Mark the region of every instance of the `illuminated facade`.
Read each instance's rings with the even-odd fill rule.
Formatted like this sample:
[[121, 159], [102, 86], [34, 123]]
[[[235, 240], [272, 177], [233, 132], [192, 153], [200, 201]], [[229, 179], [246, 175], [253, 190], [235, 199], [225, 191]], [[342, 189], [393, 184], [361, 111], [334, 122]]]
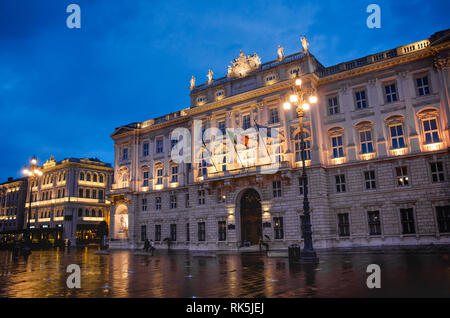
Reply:
[[[364, 246], [434, 244], [450, 243], [449, 75], [449, 30], [432, 35], [425, 40], [329, 67], [323, 67], [308, 50], [306, 39], [302, 38], [303, 52], [285, 56], [282, 47], [278, 48], [276, 60], [262, 64], [258, 56], [241, 54], [228, 68], [228, 76], [214, 80], [210, 70], [206, 84], [195, 86], [195, 76], [191, 80], [191, 107], [162, 117], [119, 127], [111, 136], [115, 143], [114, 183], [111, 192], [111, 247], [140, 247], [146, 238], [156, 241], [156, 246], [166, 246], [165, 240], [170, 240], [174, 249], [248, 249], [247, 245], [256, 245], [261, 237], [272, 248], [284, 248], [293, 243], [301, 243], [302, 191], [299, 121], [295, 109], [285, 110], [282, 103], [288, 100], [297, 70], [304, 86], [317, 92], [318, 103], [311, 106], [304, 119], [306, 131], [306, 155], [314, 246], [318, 248]], [[213, 154], [213, 161], [188, 164], [174, 162], [169, 152], [175, 144], [171, 139], [171, 132], [176, 128], [188, 128], [194, 141], [198, 132], [193, 128], [196, 120], [201, 121], [203, 130], [214, 126], [224, 132], [229, 128], [249, 128], [256, 124], [278, 128], [282, 137], [279, 145], [264, 145], [279, 168], [273, 173], [263, 173], [265, 164], [243, 151], [240, 160], [229, 164], [225, 159], [230, 153]], [[192, 157], [206, 150], [192, 148]]]
[[25, 207], [24, 228], [27, 228], [28, 222], [30, 191], [32, 199], [29, 224], [31, 229], [62, 230], [63, 239], [70, 239], [72, 244], [88, 242], [93, 239], [94, 230], [101, 221], [109, 222], [109, 213], [110, 203], [106, 198], [106, 191], [112, 183], [112, 174], [113, 170], [110, 164], [104, 163], [96, 159], [86, 159], [68, 158], [58, 162], [52, 157], [39, 168], [42, 172], [42, 176], [31, 179], [28, 184], [28, 192]]
[[27, 191], [27, 179], [25, 178], [18, 179], [8, 178], [8, 181], [0, 184], [0, 232], [5, 232], [18, 230], [22, 229], [24, 213], [24, 208]]

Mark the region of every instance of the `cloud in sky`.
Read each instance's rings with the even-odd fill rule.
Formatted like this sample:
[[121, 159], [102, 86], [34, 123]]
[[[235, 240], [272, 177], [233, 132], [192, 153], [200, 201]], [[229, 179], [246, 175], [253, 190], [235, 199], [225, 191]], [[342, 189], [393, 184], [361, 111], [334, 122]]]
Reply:
[[[241, 48], [247, 54], [257, 52], [264, 62], [275, 59], [277, 44], [284, 46], [286, 55], [302, 50], [299, 40], [301, 34], [307, 35], [312, 53], [326, 66], [335, 64], [426, 38], [435, 32], [449, 27], [447, 14], [450, 8], [448, 1], [377, 1], [382, 11], [382, 29], [370, 30], [364, 25], [367, 17], [366, 8], [372, 1], [154, 1], [137, 0], [121, 1], [97, 0], [2, 0], [0, 4], [0, 131], [2, 138], [0, 164], [0, 181], [9, 176], [20, 176], [20, 171], [31, 155], [36, 154], [42, 163], [53, 154], [59, 160], [68, 157], [97, 157], [108, 162], [113, 162], [114, 149], [110, 135], [116, 127], [132, 122], [141, 121], [160, 116], [189, 106], [189, 79], [193, 73], [201, 83], [205, 81], [208, 69], [212, 68], [216, 78], [224, 76], [230, 60], [237, 57]], [[78, 30], [66, 28], [66, 7], [71, 3], [79, 3], [82, 13], [82, 28]]]

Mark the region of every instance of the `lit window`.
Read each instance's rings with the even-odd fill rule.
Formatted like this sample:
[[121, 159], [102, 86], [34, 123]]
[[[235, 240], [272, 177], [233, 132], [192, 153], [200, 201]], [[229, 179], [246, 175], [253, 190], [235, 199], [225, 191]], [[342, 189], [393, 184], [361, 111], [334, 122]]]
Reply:
[[404, 186], [409, 185], [409, 179], [406, 166], [402, 166], [400, 167], [396, 167], [397, 183], [398, 186]]
[[427, 144], [432, 143], [436, 143], [440, 141], [439, 136], [437, 125], [436, 118], [430, 118], [426, 119], [423, 119], [423, 126], [425, 137], [425, 143]]
[[273, 218], [274, 226], [274, 239], [283, 239], [284, 237], [283, 218], [284, 217], [275, 217]]
[[381, 235], [381, 223], [380, 218], [379, 211], [368, 211], [368, 219], [369, 231], [369, 235]]
[[428, 95], [430, 94], [430, 90], [428, 78], [427, 76], [423, 76], [421, 77], [417, 77], [416, 80], [417, 88], [419, 97], [420, 96]]

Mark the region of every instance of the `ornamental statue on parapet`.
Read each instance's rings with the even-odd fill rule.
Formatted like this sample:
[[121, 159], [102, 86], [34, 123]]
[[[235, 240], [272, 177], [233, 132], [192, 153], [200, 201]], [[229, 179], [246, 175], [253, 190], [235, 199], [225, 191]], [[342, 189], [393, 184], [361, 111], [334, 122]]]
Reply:
[[207, 75], [208, 80], [208, 84], [211, 84], [213, 75], [213, 72], [210, 68]]
[[307, 40], [305, 36], [301, 36], [300, 40], [302, 44], [303, 50], [303, 51], [306, 55], [308, 52], [309, 41], [308, 43]]
[[195, 76], [192, 75], [190, 82], [190, 90], [194, 90], [193, 89], [195, 86], [196, 79]]
[[281, 60], [284, 58], [284, 48], [279, 45], [278, 46], [277, 53], [278, 55], [278, 59]]
[[238, 58], [231, 61], [231, 65], [228, 66], [228, 72], [227, 77], [243, 77], [253, 70], [257, 69], [261, 65], [261, 61], [259, 56], [255, 52], [252, 56], [248, 55], [246, 57], [242, 50], [240, 50], [240, 55]]

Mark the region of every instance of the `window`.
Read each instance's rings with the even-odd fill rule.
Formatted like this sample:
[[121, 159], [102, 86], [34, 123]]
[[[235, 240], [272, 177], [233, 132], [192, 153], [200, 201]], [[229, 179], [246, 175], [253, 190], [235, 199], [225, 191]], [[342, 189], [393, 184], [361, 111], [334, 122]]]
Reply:
[[198, 225], [198, 241], [205, 241], [205, 222], [199, 222]]
[[224, 136], [226, 133], [226, 127], [225, 120], [222, 120], [218, 122], [218, 128]]
[[216, 97], [219, 98], [224, 95], [224, 91], [222, 90], [216, 92]]
[[104, 178], [103, 175], [100, 175], [99, 178], [99, 182], [102, 183], [104, 182]]
[[439, 206], [441, 207], [436, 207], [437, 219], [439, 231], [441, 233], [449, 233], [450, 231], [450, 206]]
[[404, 186], [409, 185], [409, 179], [406, 166], [402, 166], [400, 167], [396, 167], [397, 183], [398, 186]]
[[445, 180], [444, 176], [443, 163], [441, 162], [432, 162], [434, 163], [430, 163], [431, 173], [432, 177], [432, 181], [433, 183], [438, 182], [444, 182]]
[[155, 200], [155, 209], [157, 210], [161, 210], [161, 197], [156, 197]]
[[339, 175], [335, 175], [336, 190], [338, 193], [345, 192], [346, 192], [346, 190], [345, 175], [343, 174]]
[[396, 89], [396, 85], [395, 83], [391, 83], [384, 86], [385, 90], [385, 97], [386, 103], [389, 103], [394, 102], [398, 100], [397, 95]]
[[355, 93], [355, 97], [357, 109], [363, 109], [367, 107], [367, 103], [366, 92], [365, 90], [360, 90], [362, 91], [356, 91]]
[[171, 167], [171, 181], [172, 183], [177, 182], [178, 182], [178, 167], [179, 166], [175, 165]]
[[430, 94], [430, 90], [428, 78], [427, 76], [416, 77], [417, 92], [419, 96], [429, 95]]
[[266, 82], [268, 82], [272, 81], [276, 79], [276, 76], [274, 75], [270, 75], [265, 78]]
[[344, 157], [342, 135], [338, 135], [340, 136], [336, 136], [332, 137], [332, 142], [333, 158], [337, 158]]
[[278, 110], [277, 108], [273, 108], [271, 109], [270, 110], [270, 123], [273, 124], [280, 122], [279, 121], [279, 117]]
[[149, 154], [149, 143], [147, 142], [143, 144], [143, 156], [148, 156]]
[[81, 172], [79, 178], [79, 180], [83, 181], [85, 178], [85, 176], [83, 172]]
[[172, 241], [176, 241], [177, 239], [177, 228], [176, 224], [170, 224], [170, 240]]
[[188, 222], [186, 225], [186, 241], [189, 242], [190, 240], [190, 225]]
[[91, 190], [87, 189], [85, 191], [85, 196], [86, 198], [90, 198], [90, 191]]
[[163, 141], [162, 139], [158, 139], [156, 142], [156, 153], [162, 153], [163, 151]]
[[91, 174], [89, 173], [87, 173], [86, 177], [86, 181], [91, 181]]
[[124, 148], [123, 151], [122, 156], [122, 160], [127, 160], [128, 158], [128, 148]]
[[178, 140], [176, 139], [171, 139], [171, 150], [175, 148], [178, 142]]
[[299, 184], [299, 191], [300, 195], [303, 195], [304, 193], [304, 189], [303, 178], [301, 177], [298, 178]]
[[97, 190], [92, 190], [92, 199], [97, 199]]
[[155, 227], [155, 241], [161, 241], [161, 226], [160, 224], [156, 224]]
[[147, 211], [147, 200], [148, 199], [144, 198], [142, 200], [142, 211]]
[[392, 143], [392, 149], [405, 148], [406, 146], [404, 141], [403, 126], [402, 124], [397, 124], [395, 125], [391, 125], [390, 128], [391, 139]]
[[364, 172], [365, 180], [365, 187], [367, 190], [371, 190], [376, 189], [375, 171], [373, 170], [369, 170], [371, 171], [366, 171]]
[[337, 114], [341, 111], [339, 109], [338, 96], [334, 96], [332, 97], [328, 97], [328, 114], [331, 115]]
[[[301, 140], [301, 135], [299, 132], [295, 137], [294, 141], [295, 157], [295, 161], [298, 162], [302, 161]], [[310, 160], [311, 154], [311, 140], [310, 135], [306, 132], [305, 131], [304, 140], [304, 145], [305, 149], [304, 150], [305, 156], [304, 160]]]
[[368, 219], [369, 231], [369, 235], [381, 235], [381, 225], [379, 211], [368, 211]]
[[79, 189], [79, 198], [83, 198], [83, 189]]
[[283, 217], [275, 217], [273, 218], [274, 226], [274, 238], [277, 239], [282, 239], [284, 238], [283, 221]]
[[222, 159], [222, 170], [223, 172], [227, 171], [227, 157], [225, 154]]
[[362, 154], [370, 153], [374, 152], [373, 149], [373, 145], [372, 141], [371, 130], [365, 130], [359, 132], [360, 137], [361, 149]]
[[[98, 197], [99, 200], [103, 200], [104, 199], [103, 190], [99, 190]], [[64, 193], [64, 188], [63, 190], [63, 195]]]
[[177, 207], [177, 198], [175, 194], [171, 194], [170, 197], [170, 208], [172, 209], [176, 209]]
[[426, 144], [439, 142], [440, 141], [439, 136], [437, 125], [436, 118], [429, 118], [427, 119], [423, 119], [423, 126], [425, 137], [425, 142]]
[[190, 198], [189, 193], [186, 193], [185, 196], [185, 207], [188, 208], [190, 207]]
[[244, 115], [243, 118], [243, 129], [245, 130], [249, 128], [250, 128], [251, 124], [250, 126], [250, 115]]
[[413, 210], [412, 208], [402, 208], [404, 209], [400, 209], [401, 219], [402, 229], [402, 233], [405, 234], [414, 234], [415, 232], [415, 228]]
[[81, 208], [79, 208], [78, 211], [78, 217], [82, 217], [82, 212], [83, 212]]
[[281, 187], [281, 182], [279, 179], [278, 181], [274, 181], [272, 182], [273, 192], [273, 197], [275, 198], [280, 197], [282, 196]]
[[93, 182], [97, 182], [98, 178], [97, 174], [94, 174], [93, 177]]
[[149, 183], [149, 171], [144, 171], [143, 174], [143, 185], [144, 187], [148, 187]]
[[222, 187], [218, 187], [220, 188], [217, 188], [216, 194], [217, 202], [220, 203], [224, 203], [226, 199], [226, 196], [225, 195]]
[[157, 180], [156, 184], [161, 185], [163, 184], [163, 168], [158, 168], [156, 169], [157, 175]]
[[203, 159], [204, 157], [204, 153], [202, 153], [202, 158], [201, 162], [199, 162], [199, 172], [200, 176], [206, 176], [207, 174], [207, 164], [206, 160]]
[[205, 203], [205, 190], [198, 190], [198, 204], [200, 205], [204, 205]]
[[226, 241], [226, 221], [218, 221], [218, 241]]
[[147, 240], [147, 236], [146, 225], [141, 225], [141, 241], [145, 241]]
[[338, 224], [339, 236], [344, 237], [349, 236], [350, 234], [350, 230], [349, 217], [348, 213], [342, 213], [338, 214]]

